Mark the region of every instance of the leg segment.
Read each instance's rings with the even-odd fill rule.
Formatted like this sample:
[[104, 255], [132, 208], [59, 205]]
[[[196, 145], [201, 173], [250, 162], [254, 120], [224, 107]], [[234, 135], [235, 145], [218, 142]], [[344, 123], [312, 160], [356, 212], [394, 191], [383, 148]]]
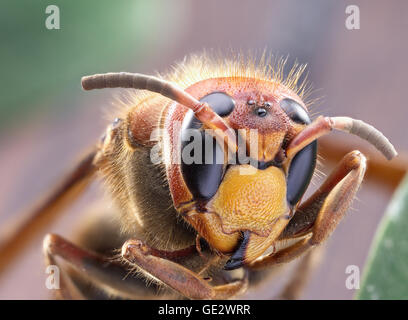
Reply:
[[[367, 171], [365, 175], [365, 181], [371, 180], [383, 188], [388, 188], [388, 192], [393, 192], [400, 183], [407, 172], [408, 166], [408, 153], [403, 153], [391, 161], [388, 161], [380, 156], [369, 148], [361, 146], [361, 151], [369, 156], [370, 161], [368, 162]], [[328, 161], [332, 163], [337, 163], [342, 159], [344, 155], [350, 151], [350, 146], [347, 139], [345, 143], [331, 137], [322, 137], [319, 141], [319, 153], [325, 161]]]
[[248, 284], [247, 275], [241, 280], [218, 286], [213, 287], [195, 273], [181, 265], [172, 261], [154, 255], [154, 250], [138, 240], [128, 240], [122, 248], [122, 256], [131, 263], [134, 264], [153, 277], [164, 283], [186, 297], [193, 299], [223, 299], [230, 298], [235, 295], [246, 289]]
[[59, 213], [70, 204], [78, 197], [79, 197], [90, 181], [97, 168], [96, 161], [99, 154], [98, 148], [95, 148], [80, 161], [77, 165], [45, 199], [40, 205], [23, 217], [23, 218], [6, 225], [1, 229], [0, 250], [0, 272], [10, 264], [17, 255], [21, 252], [25, 245], [46, 226], [57, 218]]
[[66, 271], [57, 261], [58, 258], [69, 264], [74, 270], [78, 272], [98, 288], [107, 294], [123, 298], [143, 299], [158, 298], [151, 293], [150, 297], [143, 283], [138, 278], [132, 277], [128, 277], [129, 269], [122, 263], [115, 259], [109, 258], [99, 254], [82, 249], [76, 246], [58, 235], [48, 234], [44, 240], [44, 251], [46, 258], [46, 264], [58, 266], [61, 274], [59, 295], [65, 299], [81, 299], [83, 296]]
[[254, 262], [250, 267], [255, 269], [265, 267], [269, 265], [288, 262], [305, 252], [312, 247], [325, 241], [330, 235], [344, 216], [352, 201], [362, 181], [366, 167], [366, 158], [358, 151], [353, 151], [346, 155], [337, 167], [324, 183], [296, 212], [294, 216], [280, 238], [282, 240], [304, 236], [304, 238], [293, 245]]
[[280, 294], [279, 293], [278, 299], [287, 300], [296, 300], [300, 298], [305, 288], [306, 287], [315, 267], [318, 263], [322, 252], [321, 253], [322, 246], [313, 250], [309, 250], [300, 260], [296, 266], [296, 268], [293, 272], [291, 277], [289, 281], [285, 286]]

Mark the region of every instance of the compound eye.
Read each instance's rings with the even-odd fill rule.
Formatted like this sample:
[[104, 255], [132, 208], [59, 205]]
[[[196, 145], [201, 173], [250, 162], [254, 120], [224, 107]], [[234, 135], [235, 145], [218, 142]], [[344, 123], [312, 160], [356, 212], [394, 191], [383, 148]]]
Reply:
[[[213, 197], [217, 191], [224, 175], [224, 151], [212, 136], [201, 129], [202, 124], [194, 115], [193, 111], [189, 110], [186, 114], [183, 123], [181, 133], [181, 154], [182, 156], [181, 169], [184, 181], [195, 199], [209, 199]], [[221, 92], [214, 92], [203, 97], [200, 101], [208, 103], [215, 112], [222, 117], [228, 116], [234, 110], [235, 104], [234, 100], [226, 94]], [[193, 142], [200, 142], [195, 145], [203, 148], [195, 151]]]
[[234, 110], [235, 106], [235, 101], [228, 95], [222, 92], [214, 92], [207, 95], [200, 99], [200, 102], [204, 102], [208, 103], [213, 110], [220, 116], [223, 117], [227, 116]]
[[311, 120], [307, 112], [302, 106], [292, 99], [286, 98], [280, 102], [280, 105], [283, 111], [295, 122], [301, 124], [310, 124]]
[[293, 207], [298, 203], [305, 192], [308, 186], [313, 175], [314, 170], [316, 165], [317, 147], [317, 141], [315, 141], [310, 144], [297, 153], [291, 162], [288, 174], [287, 183], [287, 200], [289, 204]]

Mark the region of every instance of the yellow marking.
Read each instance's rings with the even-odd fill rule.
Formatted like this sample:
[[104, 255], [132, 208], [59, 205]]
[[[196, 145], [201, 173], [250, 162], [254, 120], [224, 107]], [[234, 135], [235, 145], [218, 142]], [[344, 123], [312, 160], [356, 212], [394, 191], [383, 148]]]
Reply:
[[[222, 222], [222, 227], [224, 231], [229, 233], [240, 230], [248, 230], [263, 236], [269, 235], [277, 218], [281, 217], [289, 211], [286, 199], [286, 180], [284, 172], [280, 169], [272, 166], [264, 170], [260, 170], [256, 169], [255, 173], [251, 175], [244, 175], [240, 174], [240, 166], [234, 166], [228, 170], [211, 204], [212, 210], [218, 214]], [[245, 165], [242, 167], [249, 167], [249, 165]]]

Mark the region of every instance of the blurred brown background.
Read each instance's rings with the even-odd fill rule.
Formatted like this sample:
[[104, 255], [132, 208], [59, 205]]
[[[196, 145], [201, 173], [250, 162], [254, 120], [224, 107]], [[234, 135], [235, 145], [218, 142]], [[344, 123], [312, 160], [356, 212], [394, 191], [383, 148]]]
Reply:
[[[1, 42], [0, 59], [2, 66], [0, 105], [0, 178], [0, 224], [25, 208], [49, 188], [80, 153], [97, 139], [111, 120], [103, 117], [105, 110], [110, 108], [116, 91], [101, 91], [86, 93], [80, 89], [80, 79], [82, 75], [112, 71], [145, 72], [166, 71], [172, 63], [191, 53], [199, 52], [203, 49], [268, 49], [271, 53], [287, 55], [309, 65], [310, 78], [316, 88], [321, 88], [316, 95], [325, 97], [316, 111], [332, 116], [345, 115], [364, 120], [382, 130], [400, 151], [407, 150], [406, 122], [408, 118], [404, 88], [408, 71], [406, 60], [408, 56], [408, 1], [329, 1], [325, 0], [293, 1], [180, 1], [86, 1], [80, 2], [48, 1], [8, 1], [2, 1], [0, 25]], [[356, 292], [345, 288], [347, 265], [358, 265], [362, 270], [373, 235], [392, 192], [378, 184], [365, 183], [345, 220], [340, 225], [326, 245], [324, 258], [314, 275], [304, 297], [308, 299], [351, 299]], [[44, 284], [46, 276], [41, 253], [42, 235], [26, 251], [23, 258], [16, 262], [0, 280], [0, 299], [43, 299], [51, 297]], [[95, 186], [61, 219], [48, 230], [69, 237], [73, 226], [80, 221], [82, 206], [102, 193]], [[45, 7], [50, 4], [59, 5], [61, 15], [61, 30], [47, 30], [45, 26]], [[359, 5], [362, 25], [360, 30], [347, 30], [345, 26], [347, 4]], [[335, 134], [336, 142], [354, 148], [361, 146], [358, 139]], [[268, 284], [259, 290], [248, 294], [250, 298], [271, 298]], [[322, 170], [327, 173], [331, 167], [326, 167]]]

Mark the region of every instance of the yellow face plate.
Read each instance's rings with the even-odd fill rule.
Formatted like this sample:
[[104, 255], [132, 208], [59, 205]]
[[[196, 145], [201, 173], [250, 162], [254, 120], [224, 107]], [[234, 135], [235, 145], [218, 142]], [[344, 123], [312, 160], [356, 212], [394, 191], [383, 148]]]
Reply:
[[288, 213], [289, 209], [286, 199], [286, 179], [283, 170], [276, 167], [272, 166], [264, 170], [259, 170], [247, 165], [242, 165], [229, 168], [216, 194], [210, 204], [211, 210], [217, 214], [221, 220], [222, 229], [227, 233], [229, 233], [240, 230], [248, 230], [262, 236], [268, 236], [272, 229], [276, 220]]

